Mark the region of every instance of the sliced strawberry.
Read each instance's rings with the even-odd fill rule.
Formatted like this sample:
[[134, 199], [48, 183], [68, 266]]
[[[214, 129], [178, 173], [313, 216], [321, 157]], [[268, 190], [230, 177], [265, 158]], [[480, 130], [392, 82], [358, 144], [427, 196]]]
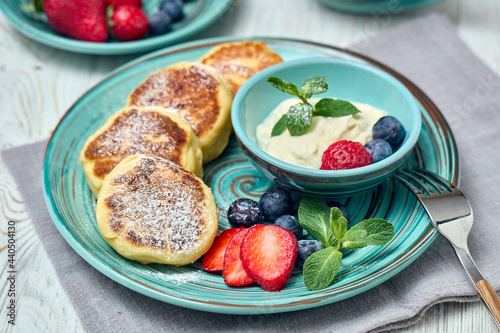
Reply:
[[241, 246], [241, 260], [244, 268], [248, 275], [266, 291], [280, 291], [285, 285], [292, 273], [298, 253], [298, 245], [297, 240], [291, 232], [275, 225], [256, 225], [248, 229], [248, 232]]
[[250, 284], [254, 282], [254, 281], [246, 272], [240, 259], [240, 253], [241, 245], [245, 238], [249, 229], [245, 228], [238, 228], [243, 229], [233, 236], [228, 245], [225, 253], [224, 260], [223, 276], [226, 283], [231, 286], [242, 286]]
[[207, 271], [222, 271], [224, 264], [224, 256], [227, 247], [232, 237], [239, 231], [245, 228], [232, 228], [225, 230], [215, 238], [213, 243], [210, 249], [204, 256], [202, 260], [203, 269]]

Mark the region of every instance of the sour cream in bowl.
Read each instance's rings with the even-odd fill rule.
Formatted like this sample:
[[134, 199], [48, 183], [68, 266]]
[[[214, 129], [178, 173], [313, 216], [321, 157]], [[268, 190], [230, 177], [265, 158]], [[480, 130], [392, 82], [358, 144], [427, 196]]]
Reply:
[[[350, 195], [376, 186], [385, 180], [404, 163], [411, 153], [417, 141], [421, 126], [421, 115], [415, 99], [402, 83], [386, 72], [364, 63], [332, 58], [310, 58], [294, 61], [289, 61], [269, 67], [250, 78], [240, 89], [234, 99], [232, 107], [232, 121], [236, 136], [246, 155], [256, 168], [278, 186], [305, 196], [322, 197], [329, 197]], [[402, 143], [398, 145], [392, 155], [378, 162], [357, 168], [344, 170], [320, 170], [321, 156], [328, 146], [335, 141], [346, 140], [359, 142], [363, 145], [372, 139], [372, 125], [385, 115], [396, 117], [403, 125], [407, 132]], [[351, 102], [360, 112], [350, 115], [335, 118], [319, 116], [314, 116], [307, 131], [300, 135], [291, 135], [287, 129], [278, 135], [271, 135], [273, 128], [290, 107], [303, 101], [272, 87], [268, 81], [268, 77], [277, 77], [295, 84], [300, 89], [303, 81], [312, 77], [324, 77], [329, 89], [325, 93], [311, 96], [307, 101], [313, 106], [323, 97]]]

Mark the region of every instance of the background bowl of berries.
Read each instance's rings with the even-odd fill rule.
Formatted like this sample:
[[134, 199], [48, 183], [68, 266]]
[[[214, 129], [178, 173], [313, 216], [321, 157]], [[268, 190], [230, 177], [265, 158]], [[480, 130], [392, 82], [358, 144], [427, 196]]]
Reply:
[[203, 0], [52, 0], [6, 0], [0, 2], [0, 8], [16, 29], [27, 37], [39, 42], [56, 48], [79, 53], [109, 55], [139, 53], [153, 50], [180, 42], [199, 32], [217, 20], [229, 7], [231, 0], [207, 1]]
[[362, 62], [331, 58], [310, 58], [285, 62], [269, 67], [250, 78], [240, 89], [234, 99], [232, 107], [232, 120], [236, 137], [250, 161], [270, 180], [278, 186], [305, 196], [320, 197], [330, 197], [350, 195], [373, 187], [390, 178], [391, 174], [404, 164], [415, 146], [421, 129], [421, 115], [415, 99], [402, 83], [385, 71]]

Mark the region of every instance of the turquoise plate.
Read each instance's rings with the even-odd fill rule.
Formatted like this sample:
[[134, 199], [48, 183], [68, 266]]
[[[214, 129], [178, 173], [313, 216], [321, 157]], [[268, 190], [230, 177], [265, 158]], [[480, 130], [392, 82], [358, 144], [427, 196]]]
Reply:
[[[96, 43], [81, 41], [62, 36], [53, 31], [47, 24], [43, 14], [40, 21], [21, 11], [21, 5], [28, 0], [2, 0], [0, 4], [0, 8], [17, 30], [27, 37], [36, 41], [57, 48], [78, 53], [106, 55], [129, 54], [150, 51], [181, 42], [198, 33], [216, 21], [231, 5], [232, 0], [198, 0], [186, 2], [183, 9], [185, 16], [183, 20], [174, 24], [171, 31], [163, 35], [147, 37], [136, 41], [122, 42], [114, 40], [103, 43]], [[145, 13], [151, 13], [156, 11], [161, 0], [143, 1]]]
[[[238, 314], [258, 314], [282, 312], [320, 306], [353, 296], [376, 286], [402, 270], [423, 253], [437, 235], [425, 213], [410, 194], [400, 184], [389, 181], [372, 190], [343, 200], [351, 212], [353, 224], [367, 217], [385, 218], [395, 225], [396, 236], [384, 247], [368, 247], [347, 254], [337, 277], [332, 285], [321, 291], [308, 291], [304, 285], [301, 272], [296, 270], [282, 292], [267, 292], [255, 285], [242, 288], [233, 288], [226, 285], [221, 275], [204, 272], [199, 262], [181, 267], [162, 265], [144, 265], [121, 257], [100, 237], [95, 220], [95, 201], [86, 183], [83, 170], [78, 161], [78, 156], [87, 138], [103, 124], [108, 117], [123, 106], [130, 91], [151, 72], [183, 60], [195, 61], [213, 46], [236, 38], [219, 38], [193, 42], [165, 49], [139, 59], [116, 70], [82, 96], [67, 112], [56, 129], [47, 148], [44, 170], [44, 190], [47, 206], [56, 226], [70, 245], [90, 264], [115, 281], [138, 292], [169, 303], [205, 311]], [[418, 101], [423, 117], [423, 125], [417, 146], [409, 162], [427, 168], [457, 183], [459, 174], [457, 150], [450, 128], [437, 108], [416, 86], [392, 70], [363, 56], [329, 46], [291, 40], [260, 38], [287, 60], [313, 56], [338, 57], [367, 63], [387, 71], [405, 84]], [[219, 211], [219, 231], [229, 227], [226, 217], [226, 210], [232, 201], [240, 197], [257, 198], [272, 185], [247, 160], [233, 137], [228, 147], [220, 157], [205, 167], [205, 182], [212, 188]]]
[[359, 14], [388, 15], [398, 14], [406, 11], [418, 9], [430, 5], [436, 4], [445, 0], [319, 0], [319, 1], [335, 10]]

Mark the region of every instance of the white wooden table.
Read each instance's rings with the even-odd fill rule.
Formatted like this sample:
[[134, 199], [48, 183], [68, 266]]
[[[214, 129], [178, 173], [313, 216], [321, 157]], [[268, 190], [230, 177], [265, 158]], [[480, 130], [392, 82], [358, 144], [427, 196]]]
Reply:
[[[194, 38], [212, 37], [221, 35], [285, 37], [309, 40], [344, 47], [375, 35], [407, 20], [433, 12], [442, 13], [450, 19], [458, 34], [473, 51], [495, 72], [500, 75], [500, 3], [496, 0], [484, 0], [480, 2], [469, 0], [451, 0], [423, 9], [397, 15], [352, 15], [334, 11], [313, 0], [235, 0], [221, 21]], [[82, 94], [111, 70], [136, 56], [89, 56], [60, 51], [27, 39], [16, 31], [3, 14], [0, 15], [0, 150], [40, 140], [48, 137], [67, 108]], [[84, 328], [68, 297], [60, 284], [50, 261], [45, 252], [17, 188], [4, 164], [0, 162], [0, 252], [2, 275], [0, 330], [10, 332], [83, 332]], [[434, 306], [427, 310], [422, 320], [400, 332], [497, 332], [486, 311], [479, 302], [471, 303], [445, 303]], [[7, 325], [6, 308], [8, 300], [6, 284], [7, 230], [9, 220], [17, 221], [17, 283], [17, 317], [15, 326]]]

